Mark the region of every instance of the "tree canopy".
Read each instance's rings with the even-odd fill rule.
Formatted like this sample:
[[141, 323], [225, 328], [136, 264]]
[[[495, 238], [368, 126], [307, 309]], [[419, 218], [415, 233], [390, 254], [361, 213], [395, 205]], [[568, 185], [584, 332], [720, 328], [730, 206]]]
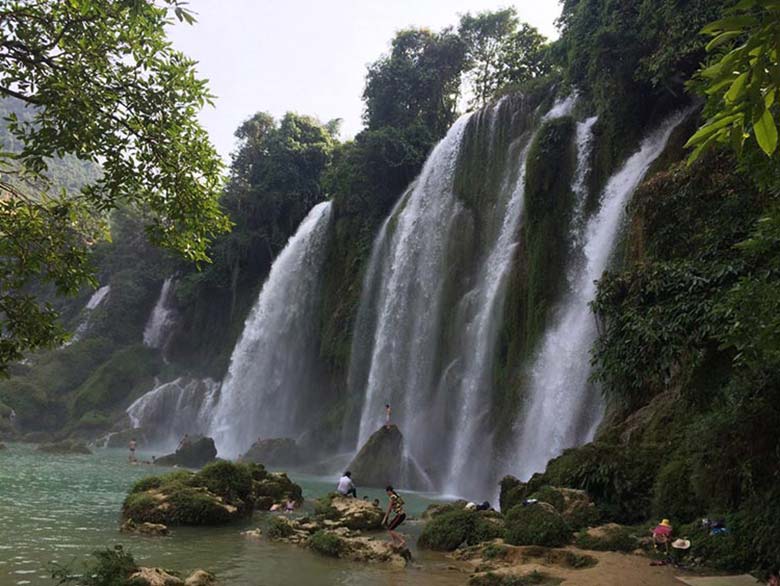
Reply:
[[[15, 98], [27, 106], [29, 116], [9, 115], [8, 129], [20, 150], [0, 152], [2, 179], [0, 205], [0, 373], [10, 361], [21, 359], [21, 351], [62, 342], [65, 334], [55, 323], [56, 312], [29, 291], [34, 282], [52, 283], [59, 294], [73, 293], [86, 284], [94, 284], [88, 253], [95, 241], [107, 235], [104, 215], [122, 204], [142, 211], [151, 241], [178, 252], [193, 261], [207, 261], [206, 249], [212, 237], [230, 226], [218, 205], [222, 164], [195, 115], [211, 100], [204, 81], [196, 78], [194, 62], [172, 48], [164, 29], [175, 18], [191, 23], [194, 19], [179, 0], [45, 0], [11, 0], [0, 5], [0, 95]], [[99, 164], [103, 174], [76, 194], [57, 193], [47, 173], [52, 159], [69, 156]]]

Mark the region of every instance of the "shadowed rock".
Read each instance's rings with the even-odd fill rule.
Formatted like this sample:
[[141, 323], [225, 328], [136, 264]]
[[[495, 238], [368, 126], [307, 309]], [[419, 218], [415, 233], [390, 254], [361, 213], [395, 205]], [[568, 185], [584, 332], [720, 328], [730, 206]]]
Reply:
[[199, 468], [212, 461], [216, 458], [217, 450], [213, 439], [208, 437], [202, 437], [198, 436], [190, 439], [186, 442], [174, 453], [156, 459], [155, 464], [163, 466], [179, 466], [191, 468]]

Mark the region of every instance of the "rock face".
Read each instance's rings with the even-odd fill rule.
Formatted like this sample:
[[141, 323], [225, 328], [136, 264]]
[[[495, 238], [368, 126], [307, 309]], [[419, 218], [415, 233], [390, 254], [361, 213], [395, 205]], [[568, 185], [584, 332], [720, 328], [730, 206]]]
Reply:
[[258, 439], [243, 456], [242, 460], [270, 466], [293, 466], [301, 463], [301, 451], [295, 440], [288, 438], [271, 438], [267, 439]]
[[169, 534], [169, 531], [166, 525], [146, 522], [140, 523], [136, 523], [131, 519], [127, 519], [120, 528], [121, 533], [127, 533], [150, 536], [165, 536]]
[[396, 425], [382, 427], [370, 436], [348, 467], [357, 486], [383, 488], [388, 485], [401, 486], [411, 489], [427, 489], [425, 482], [412, 466], [404, 466], [404, 441], [403, 436]]
[[88, 447], [84, 443], [74, 440], [63, 440], [61, 441], [41, 444], [37, 447], [37, 451], [53, 454], [83, 454], [88, 455], [92, 453]]
[[216, 459], [217, 452], [213, 438], [198, 436], [191, 438], [174, 453], [156, 459], [155, 464], [163, 466], [178, 466], [192, 468], [199, 468]]

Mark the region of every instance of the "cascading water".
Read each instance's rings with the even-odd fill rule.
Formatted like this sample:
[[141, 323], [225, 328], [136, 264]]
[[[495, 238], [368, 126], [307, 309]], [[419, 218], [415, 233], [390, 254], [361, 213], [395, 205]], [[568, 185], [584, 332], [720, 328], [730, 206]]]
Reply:
[[174, 313], [170, 305], [171, 296], [174, 292], [173, 281], [173, 277], [169, 277], [164, 280], [159, 296], [146, 324], [143, 335], [143, 341], [146, 346], [159, 349], [164, 348], [166, 343], [171, 326], [174, 320]]
[[133, 428], [143, 428], [148, 438], [160, 449], [173, 449], [184, 434], [201, 434], [207, 431], [220, 384], [212, 379], [203, 380], [184, 377], [180, 377], [175, 380], [158, 385], [131, 404], [126, 411]]
[[318, 315], [322, 272], [331, 213], [331, 202], [323, 202], [313, 208], [274, 262], [269, 275], [246, 322], [240, 339], [233, 351], [228, 372], [221, 389], [210, 431], [222, 456], [234, 457], [246, 450], [258, 437], [296, 437], [304, 431], [306, 422], [317, 415], [317, 388], [316, 365], [318, 353]]
[[97, 289], [92, 295], [88, 301], [82, 313], [82, 318], [71, 339], [62, 346], [68, 346], [74, 342], [80, 340], [88, 332], [90, 325], [90, 320], [92, 312], [100, 306], [106, 299], [111, 289], [110, 285], [104, 285]]
[[[489, 391], [497, 333], [503, 309], [507, 278], [516, 247], [523, 206], [525, 160], [532, 137], [533, 116], [524, 102], [518, 110], [517, 104], [504, 100], [456, 123], [429, 156], [418, 179], [399, 202], [376, 237], [365, 279], [352, 350], [349, 381], [352, 394], [364, 397], [357, 444], [361, 446], [382, 423], [384, 403], [391, 403], [395, 421], [405, 436], [406, 466], [418, 479], [424, 472], [438, 488], [457, 494], [482, 494], [492, 462], [485, 452], [491, 452], [485, 396]], [[471, 152], [465, 158], [476, 157], [500, 177], [478, 210], [468, 204], [471, 194], [458, 193], [455, 183], [463, 157], [464, 141], [483, 140], [478, 154]], [[558, 102], [548, 119], [569, 114], [574, 100]]]
[[[596, 293], [596, 280], [601, 277], [612, 255], [625, 214], [626, 204], [653, 162], [662, 152], [673, 130], [683, 120], [684, 114], [678, 114], [665, 121], [659, 129], [643, 141], [638, 152], [628, 159], [621, 169], [611, 177], [603, 191], [598, 213], [585, 224], [581, 236], [577, 235], [577, 223], [574, 224], [573, 244], [581, 247], [583, 262], [578, 262], [576, 253], [572, 255], [568, 277], [569, 287], [552, 323], [545, 333], [530, 373], [529, 400], [520, 424], [516, 429], [515, 451], [509, 464], [510, 470], [523, 480], [544, 469], [548, 461], [558, 455], [566, 448], [581, 444], [591, 439], [601, 415], [602, 407], [598, 392], [589, 381], [590, 369], [590, 350], [597, 335], [595, 319], [589, 306]], [[572, 186], [581, 200], [584, 195], [582, 184]], [[578, 208], [582, 214], [582, 204]]]

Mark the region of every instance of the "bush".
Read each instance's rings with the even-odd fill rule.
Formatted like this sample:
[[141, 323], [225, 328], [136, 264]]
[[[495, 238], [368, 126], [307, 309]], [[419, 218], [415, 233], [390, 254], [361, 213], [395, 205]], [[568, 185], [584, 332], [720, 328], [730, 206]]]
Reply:
[[309, 539], [309, 545], [316, 552], [326, 556], [338, 558], [343, 551], [344, 545], [340, 537], [331, 533], [322, 530], [318, 530]]
[[571, 530], [560, 514], [551, 508], [546, 507], [539, 504], [525, 506], [519, 505], [514, 507], [506, 514], [506, 538], [509, 543], [515, 545], [536, 545], [548, 547], [559, 547], [567, 544], [571, 538]]
[[187, 483], [195, 475], [188, 471], [182, 470], [159, 476], [149, 476], [136, 481], [130, 490], [130, 494], [143, 492], [154, 489], [158, 489], [167, 484], [176, 483]]
[[94, 562], [85, 562], [80, 570], [56, 565], [51, 577], [61, 586], [71, 584], [75, 586], [127, 586], [129, 577], [139, 569], [132, 555], [128, 552], [124, 551], [121, 545], [117, 545], [113, 549], [97, 550], [93, 552]]
[[194, 476], [193, 484], [206, 487], [211, 492], [222, 497], [227, 500], [233, 502], [239, 500], [245, 503], [251, 502], [253, 483], [252, 472], [248, 466], [227, 461], [215, 461], [207, 465]]
[[268, 539], [275, 540], [290, 537], [294, 532], [293, 528], [284, 518], [276, 516], [272, 516], [268, 520], [264, 528], [264, 534]]
[[617, 526], [613, 528], [604, 528], [601, 535], [597, 536], [584, 531], [577, 534], [575, 540], [575, 545], [581, 549], [597, 551], [606, 551], [629, 552], [636, 550], [639, 546], [639, 542], [633, 534], [631, 529], [627, 527]]
[[520, 505], [527, 498], [528, 492], [528, 485], [522, 482], [516, 478], [508, 475], [503, 478], [500, 483], [500, 488], [499, 505], [502, 512], [506, 513], [516, 505]]
[[563, 513], [565, 508], [565, 498], [562, 493], [550, 486], [545, 486], [538, 490], [529, 497], [549, 504], [555, 508], [559, 513]]
[[[227, 508], [201, 489], [189, 487], [183, 487], [168, 494], [168, 502], [171, 506], [165, 521], [156, 521], [176, 525], [216, 525], [228, 522], [234, 518]], [[131, 517], [136, 521], [140, 520], [135, 517]], [[149, 519], [141, 519], [142, 522]]]
[[439, 551], [452, 551], [458, 548], [461, 544], [473, 545], [499, 537], [504, 533], [498, 524], [479, 512], [460, 509], [447, 512], [437, 515], [425, 525], [418, 541], [418, 547]]
[[488, 560], [499, 559], [505, 557], [509, 549], [505, 546], [493, 543], [490, 543], [483, 548], [481, 553], [483, 558]]
[[702, 515], [704, 507], [696, 495], [691, 482], [692, 474], [692, 468], [686, 459], [675, 459], [664, 465], [660, 470], [654, 484], [652, 509], [655, 517], [673, 519], [679, 522], [687, 523]]

